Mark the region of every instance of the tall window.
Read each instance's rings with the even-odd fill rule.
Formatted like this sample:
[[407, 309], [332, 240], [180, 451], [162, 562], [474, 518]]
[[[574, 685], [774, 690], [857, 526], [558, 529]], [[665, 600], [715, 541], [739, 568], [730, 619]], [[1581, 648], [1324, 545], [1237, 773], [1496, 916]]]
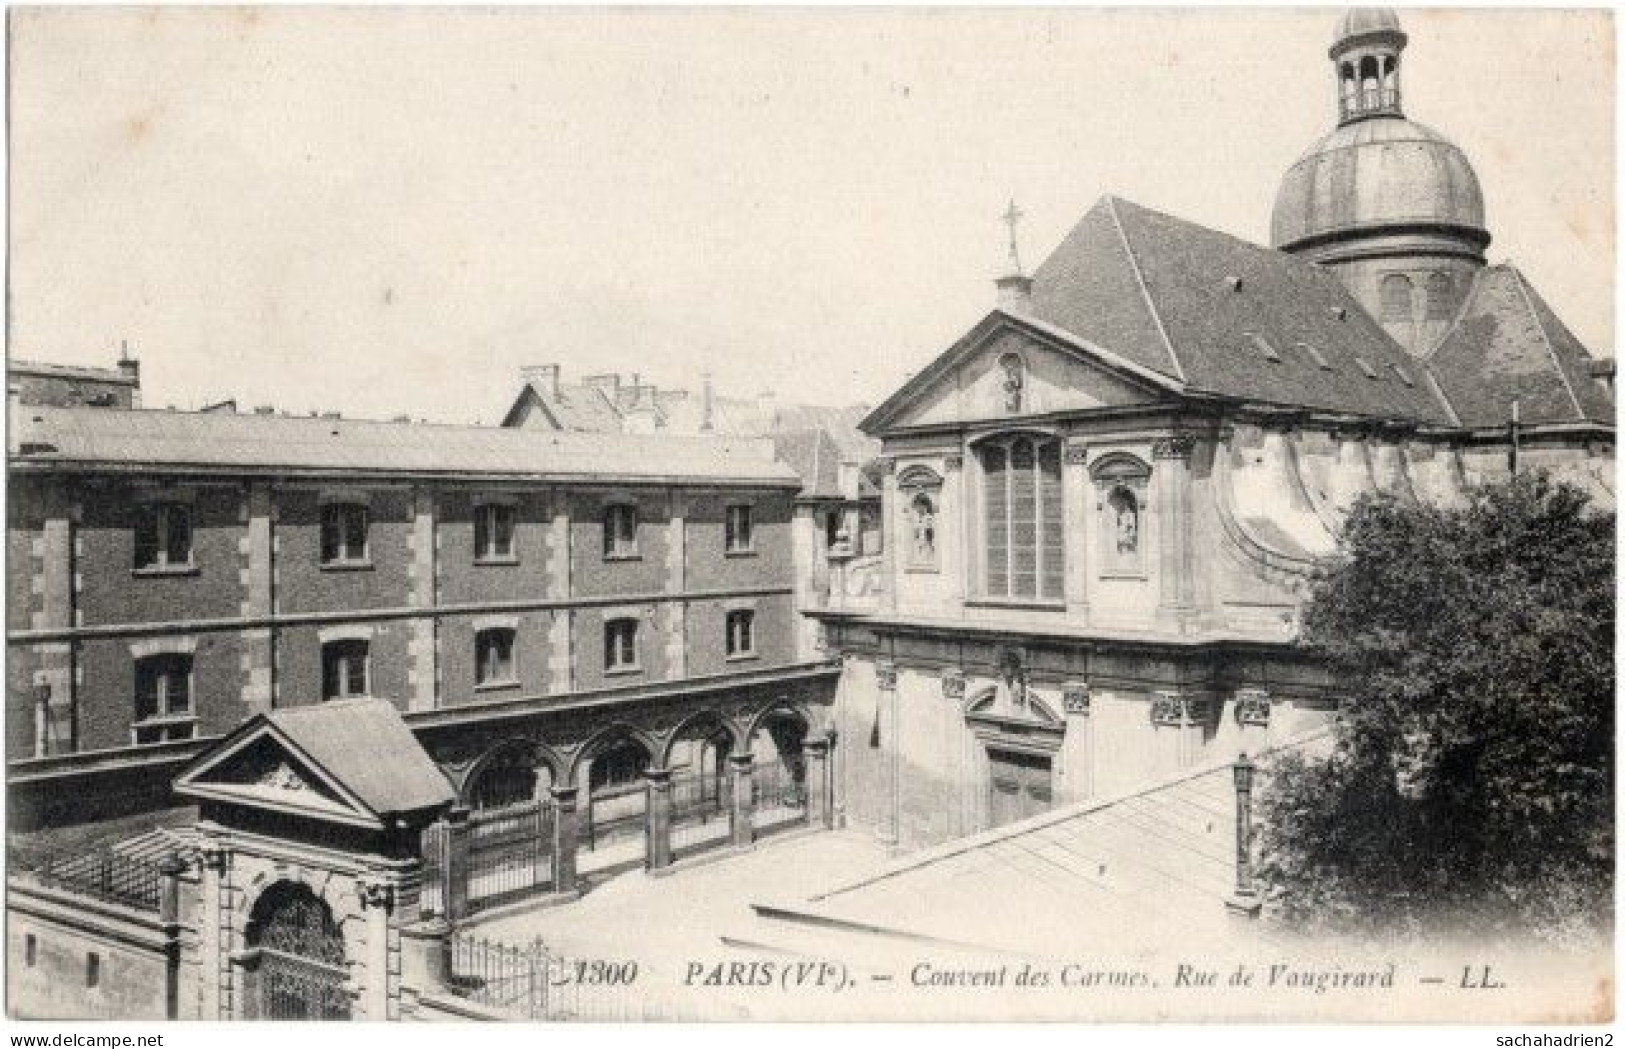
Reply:
[[726, 618], [726, 655], [731, 658], [754, 655], [754, 611], [746, 609], [728, 611]]
[[366, 506], [354, 503], [329, 503], [322, 506], [321, 531], [321, 562], [331, 564], [367, 561], [368, 510]]
[[476, 634], [476, 679], [478, 685], [487, 685], [511, 683], [516, 680], [514, 657], [515, 630], [507, 628], [493, 628], [480, 631]]
[[987, 597], [1020, 600], [1059, 600], [1063, 596], [1064, 560], [1059, 442], [1053, 439], [1023, 435], [984, 442], [980, 449], [984, 488], [984, 590]]
[[369, 643], [361, 639], [346, 639], [329, 642], [322, 646], [323, 680], [323, 700], [367, 696], [369, 688]]
[[629, 670], [636, 669], [638, 665], [637, 652], [637, 641], [638, 621], [634, 619], [619, 619], [605, 622], [605, 671]]
[[1380, 319], [1385, 322], [1407, 322], [1413, 320], [1413, 287], [1410, 278], [1404, 274], [1392, 273], [1383, 277], [1379, 285]]
[[634, 506], [617, 503], [606, 508], [604, 522], [604, 549], [606, 557], [617, 558], [633, 557], [637, 555], [637, 512]]
[[154, 569], [186, 567], [192, 565], [192, 527], [191, 508], [185, 504], [173, 503], [154, 503], [139, 507], [136, 518], [134, 562], [135, 569]]
[[505, 561], [514, 559], [514, 529], [515, 511], [513, 506], [500, 504], [480, 504], [475, 509], [475, 560], [480, 561]]
[[753, 513], [750, 505], [731, 505], [726, 508], [725, 527], [725, 550], [729, 553], [744, 553], [752, 550]]
[[137, 745], [193, 738], [195, 726], [192, 697], [192, 657], [186, 654], [166, 653], [138, 659], [135, 665], [135, 723], [133, 727], [133, 739]]
[[1430, 321], [1448, 321], [1454, 319], [1456, 306], [1454, 284], [1451, 274], [1446, 271], [1437, 271], [1429, 275], [1426, 285], [1426, 319]]

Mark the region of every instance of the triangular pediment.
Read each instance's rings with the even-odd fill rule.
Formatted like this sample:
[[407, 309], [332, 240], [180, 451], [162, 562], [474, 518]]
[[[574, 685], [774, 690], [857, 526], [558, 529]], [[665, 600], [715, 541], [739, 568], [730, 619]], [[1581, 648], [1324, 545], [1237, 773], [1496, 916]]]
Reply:
[[996, 311], [872, 414], [863, 427], [871, 433], [889, 429], [1018, 419], [1062, 413], [1141, 406], [1166, 402], [1178, 384], [1031, 318]]
[[384, 827], [382, 819], [341, 782], [269, 721], [250, 722], [178, 777], [174, 788], [179, 795], [325, 821], [372, 828]]

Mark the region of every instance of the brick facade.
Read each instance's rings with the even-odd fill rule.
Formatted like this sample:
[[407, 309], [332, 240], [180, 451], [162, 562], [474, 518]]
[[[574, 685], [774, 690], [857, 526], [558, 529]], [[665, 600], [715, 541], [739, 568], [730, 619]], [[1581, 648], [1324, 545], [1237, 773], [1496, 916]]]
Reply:
[[[185, 648], [192, 657], [191, 693], [196, 736], [218, 735], [259, 710], [320, 701], [323, 639], [367, 639], [370, 692], [410, 711], [525, 699], [544, 701], [581, 691], [769, 669], [798, 662], [792, 541], [793, 486], [606, 486], [592, 483], [426, 482], [420, 478], [292, 480], [263, 477], [144, 476], [141, 481], [67, 473], [14, 474], [8, 525], [9, 577], [8, 760], [132, 746], [137, 656], [154, 645]], [[136, 508], [149, 500], [183, 503], [192, 511], [192, 561], [182, 568], [146, 571], [134, 568]], [[336, 500], [368, 508], [366, 557], [360, 564], [322, 564], [321, 507]], [[490, 627], [514, 630], [513, 680], [477, 685], [475, 637]], [[491, 501], [513, 509], [512, 556], [480, 559], [475, 550], [476, 508]], [[623, 616], [638, 619], [638, 661], [632, 670], [605, 672], [604, 623]], [[637, 548], [631, 557], [605, 556], [604, 513], [614, 503], [637, 508]], [[754, 651], [740, 659], [726, 659], [725, 615], [730, 608], [754, 609]], [[752, 548], [744, 554], [724, 550], [726, 507], [752, 507]], [[37, 740], [36, 688], [51, 683], [49, 742]]]

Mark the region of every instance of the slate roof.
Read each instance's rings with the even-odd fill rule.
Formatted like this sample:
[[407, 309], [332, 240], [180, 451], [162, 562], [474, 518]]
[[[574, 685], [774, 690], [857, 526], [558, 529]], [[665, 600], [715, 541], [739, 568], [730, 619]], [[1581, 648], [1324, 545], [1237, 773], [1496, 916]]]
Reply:
[[7, 363], [7, 374], [81, 380], [124, 385], [139, 385], [134, 375], [115, 369], [85, 366], [54, 364], [13, 359]]
[[[1184, 384], [1188, 390], [1260, 402], [1443, 425], [1453, 423], [1448, 408], [1426, 382], [1416, 381], [1416, 361], [1369, 317], [1333, 273], [1304, 260], [1109, 196], [1093, 207], [1033, 275], [1032, 310], [1037, 317]], [[1355, 357], [1365, 359], [1376, 378], [1368, 377]], [[1322, 367], [1304, 344], [1313, 347], [1330, 367]], [[1413, 379], [1409, 386], [1399, 377], [1395, 364]], [[1281, 359], [1272, 361], [1257, 336]]]
[[312, 760], [378, 815], [412, 812], [452, 802], [455, 797], [447, 778], [424, 750], [391, 703], [379, 698], [326, 702], [271, 711], [264, 717]]
[[521, 409], [527, 406], [545, 412], [560, 430], [584, 432], [615, 432], [621, 430], [621, 413], [601, 388], [580, 384], [561, 384], [557, 398], [544, 384], [532, 380], [526, 382], [514, 404], [507, 412], [503, 426], [513, 426]]
[[69, 463], [107, 466], [296, 471], [343, 474], [380, 472], [491, 477], [731, 482], [796, 487], [796, 474], [774, 459], [769, 441], [751, 438], [554, 432], [549, 430], [394, 423], [320, 418], [37, 407], [15, 413], [8, 450], [13, 463]]
[[1521, 420], [1526, 424], [1592, 422], [1614, 425], [1613, 400], [1589, 373], [1591, 356], [1514, 266], [1497, 264], [1478, 271], [1455, 323], [1426, 359], [1443, 393], [1465, 427], [1503, 426], [1509, 419], [1511, 398], [1518, 398]]
[[818, 429], [777, 433], [772, 436], [777, 458], [790, 466], [801, 476], [803, 483], [801, 496], [811, 498], [843, 498], [840, 486], [840, 450], [826, 431]]
[[[800, 902], [772, 901], [764, 904], [800, 925], [810, 920], [860, 936], [915, 937], [982, 950], [1063, 959], [1086, 957], [1108, 943], [1118, 952], [1234, 942], [1235, 928], [1223, 905], [1235, 886], [1235, 792], [1230, 761], [1200, 767], [1117, 797], [1065, 806], [1020, 822], [954, 840], [898, 860], [883, 869]], [[1276, 748], [1323, 755], [1331, 746], [1329, 734], [1318, 730]], [[1269, 922], [1255, 928], [1267, 937]]]

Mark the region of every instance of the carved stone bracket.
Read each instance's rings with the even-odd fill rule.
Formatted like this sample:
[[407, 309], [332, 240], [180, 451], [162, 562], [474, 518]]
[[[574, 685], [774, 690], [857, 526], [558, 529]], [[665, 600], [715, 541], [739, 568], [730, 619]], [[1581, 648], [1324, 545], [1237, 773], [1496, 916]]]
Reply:
[[898, 677], [897, 667], [891, 663], [877, 663], [875, 673], [878, 688], [884, 691], [896, 690]]
[[1212, 706], [1207, 698], [1190, 696], [1173, 691], [1158, 691], [1151, 704], [1150, 715], [1153, 723], [1160, 726], [1187, 726], [1206, 722]]
[[231, 850], [224, 846], [216, 844], [203, 844], [198, 847], [198, 856], [203, 866], [218, 873], [223, 872], [230, 866]]
[[1156, 440], [1152, 447], [1153, 458], [1160, 460], [1184, 460], [1189, 458], [1194, 450], [1195, 438], [1187, 434], [1174, 434]]
[[945, 469], [951, 471], [956, 471], [962, 469], [963, 465], [963, 456], [959, 453], [950, 453], [945, 456], [943, 461]]
[[941, 681], [942, 695], [949, 700], [962, 701], [966, 693], [966, 680], [962, 672], [955, 669], [943, 670]]
[[1086, 444], [1069, 442], [1064, 447], [1064, 462], [1069, 465], [1085, 465], [1088, 460], [1088, 448]]
[[1064, 683], [1062, 690], [1063, 707], [1066, 714], [1086, 716], [1090, 714], [1091, 706], [1091, 693], [1087, 682], [1074, 681]]
[[1236, 691], [1235, 716], [1238, 723], [1244, 726], [1255, 726], [1268, 727], [1271, 715], [1271, 697], [1266, 690], [1259, 688], [1246, 688]]
[[363, 908], [376, 907], [389, 911], [393, 909], [395, 901], [395, 884], [388, 882], [370, 879], [359, 879], [356, 884], [357, 894]]

